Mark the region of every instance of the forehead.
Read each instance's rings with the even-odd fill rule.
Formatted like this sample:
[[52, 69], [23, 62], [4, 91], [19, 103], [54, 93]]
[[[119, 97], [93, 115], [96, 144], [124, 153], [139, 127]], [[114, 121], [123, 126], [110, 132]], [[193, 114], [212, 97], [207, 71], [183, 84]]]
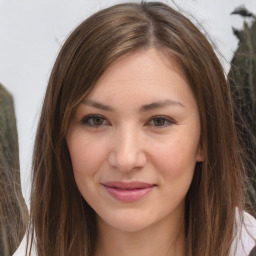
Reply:
[[118, 104], [123, 103], [130, 104], [136, 100], [139, 100], [143, 104], [147, 104], [151, 101], [160, 101], [170, 99], [177, 100], [181, 100], [185, 102], [189, 105], [194, 104], [195, 100], [193, 96], [189, 85], [186, 78], [177, 61], [169, 56], [167, 58], [164, 52], [151, 48], [146, 50], [134, 52], [121, 57], [114, 62], [105, 72], [100, 78], [90, 93], [85, 98], [114, 104], [115, 103], [114, 99], [117, 99]]
[[[139, 78], [137, 77], [146, 73], [146, 71], [150, 79], [150, 75], [152, 64], [155, 64], [154, 69], [158, 66], [165, 66], [165, 69], [169, 69], [174, 71], [185, 79], [187, 78], [183, 69], [174, 55], [169, 49], [163, 48], [159, 48], [152, 47], [148, 48], [144, 48], [129, 52], [126, 54], [116, 59], [107, 69], [99, 79], [98, 82], [99, 84], [102, 80], [106, 80], [109, 74], [114, 72], [112, 71], [116, 71], [116, 75], [119, 72], [122, 77], [123, 72], [129, 69], [129, 71], [135, 71], [129, 74], [131, 79], [133, 77]], [[159, 74], [160, 69], [157, 70]]]

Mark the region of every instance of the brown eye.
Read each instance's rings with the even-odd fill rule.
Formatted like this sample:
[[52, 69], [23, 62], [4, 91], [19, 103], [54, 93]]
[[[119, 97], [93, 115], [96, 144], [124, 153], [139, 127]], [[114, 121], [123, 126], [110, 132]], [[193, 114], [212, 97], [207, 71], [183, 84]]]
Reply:
[[164, 126], [166, 121], [165, 119], [161, 118], [156, 118], [152, 120], [155, 126]]
[[166, 117], [160, 116], [155, 116], [157, 117], [153, 117], [150, 121], [150, 125], [156, 127], [160, 127], [158, 128], [169, 126], [173, 124], [174, 122], [170, 119]]
[[103, 116], [99, 115], [90, 115], [83, 118], [82, 123], [89, 126], [95, 127], [99, 127], [107, 124], [107, 123], [106, 119]]
[[98, 126], [98, 125], [102, 125], [104, 121], [104, 119], [103, 118], [99, 116], [94, 116], [96, 117], [92, 117], [91, 120], [92, 124]]

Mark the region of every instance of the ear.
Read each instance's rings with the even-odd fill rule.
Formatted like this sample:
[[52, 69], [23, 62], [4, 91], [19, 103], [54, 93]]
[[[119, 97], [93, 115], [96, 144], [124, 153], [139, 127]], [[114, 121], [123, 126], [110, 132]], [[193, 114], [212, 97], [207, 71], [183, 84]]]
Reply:
[[200, 143], [197, 149], [196, 156], [196, 161], [199, 162], [203, 162], [205, 158], [205, 156], [203, 148], [201, 144], [202, 143]]

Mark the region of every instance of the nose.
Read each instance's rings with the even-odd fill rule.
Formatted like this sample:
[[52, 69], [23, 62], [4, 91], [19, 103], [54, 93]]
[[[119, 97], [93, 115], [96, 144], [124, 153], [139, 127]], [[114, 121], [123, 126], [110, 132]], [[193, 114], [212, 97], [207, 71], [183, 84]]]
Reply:
[[124, 172], [128, 172], [135, 169], [140, 169], [146, 165], [147, 159], [146, 153], [144, 150], [145, 145], [143, 141], [142, 135], [135, 129], [124, 128], [126, 129], [121, 129], [115, 133], [114, 137], [112, 142], [113, 142], [109, 155], [108, 159], [111, 166], [116, 168], [120, 171]]

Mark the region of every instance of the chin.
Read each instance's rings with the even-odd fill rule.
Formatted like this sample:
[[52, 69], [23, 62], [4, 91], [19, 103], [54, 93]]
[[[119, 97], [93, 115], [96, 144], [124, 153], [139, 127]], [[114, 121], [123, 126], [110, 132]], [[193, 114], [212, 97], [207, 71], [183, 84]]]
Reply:
[[117, 214], [113, 214], [107, 218], [102, 219], [101, 217], [99, 220], [99, 224], [106, 225], [110, 228], [118, 230], [122, 232], [138, 232], [146, 229], [152, 225], [153, 225], [154, 221], [154, 220], [147, 218], [150, 217], [140, 212], [135, 211], [134, 213], [128, 212], [127, 211], [127, 210], [121, 213]]

